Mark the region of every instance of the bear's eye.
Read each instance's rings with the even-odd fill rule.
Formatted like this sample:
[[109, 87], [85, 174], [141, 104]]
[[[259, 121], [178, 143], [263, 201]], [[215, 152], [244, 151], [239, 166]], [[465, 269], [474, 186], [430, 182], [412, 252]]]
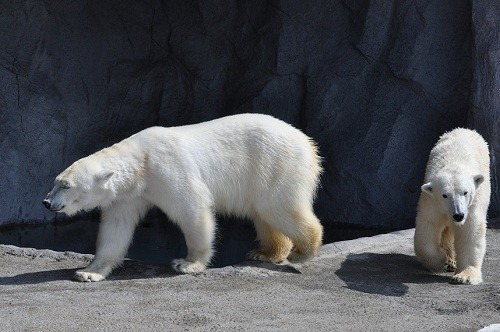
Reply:
[[70, 187], [69, 183], [66, 183], [62, 185], [62, 189], [69, 189]]
[[464, 196], [468, 194], [467, 190], [465, 193], [464, 191]]
[[443, 198], [446, 198], [449, 197], [445, 194], [442, 195]]

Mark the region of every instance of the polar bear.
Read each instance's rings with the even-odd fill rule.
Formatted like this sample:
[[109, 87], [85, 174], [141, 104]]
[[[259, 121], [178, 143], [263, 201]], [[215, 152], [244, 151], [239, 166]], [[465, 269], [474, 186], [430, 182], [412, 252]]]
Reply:
[[322, 227], [314, 213], [312, 206], [322, 169], [315, 142], [299, 130], [271, 116], [259, 114], [240, 114], [198, 124], [167, 128], [157, 127], [146, 129], [116, 144], [77, 161], [56, 177], [53, 188], [43, 202], [47, 209], [72, 215], [81, 210], [89, 210], [99, 206], [102, 212], [96, 247], [95, 259], [85, 269], [77, 271], [75, 276], [78, 281], [99, 281], [105, 279], [115, 267], [121, 263], [130, 245], [135, 227], [150, 207], [157, 206], [167, 214], [171, 220], [179, 226], [184, 236], [188, 250], [187, 258], [172, 260], [172, 268], [181, 273], [196, 273], [205, 269], [212, 257], [215, 232], [215, 213], [250, 218], [254, 223], [260, 247], [247, 255], [249, 259], [277, 262], [287, 259], [292, 262], [302, 262], [315, 256], [322, 241]]
[[435, 272], [456, 271], [450, 282], [462, 284], [478, 284], [482, 282], [482, 264], [485, 253], [486, 216], [490, 198], [489, 155], [487, 143], [476, 131], [459, 128], [442, 135], [430, 153], [425, 176], [425, 184], [421, 186], [422, 191], [418, 205], [414, 241], [414, 248], [418, 259], [428, 269]]

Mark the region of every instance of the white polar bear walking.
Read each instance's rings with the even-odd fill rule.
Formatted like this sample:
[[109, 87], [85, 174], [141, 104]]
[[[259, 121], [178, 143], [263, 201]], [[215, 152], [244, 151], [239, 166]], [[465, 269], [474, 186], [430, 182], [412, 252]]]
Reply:
[[182, 229], [188, 250], [187, 258], [173, 260], [172, 265], [177, 272], [194, 273], [204, 270], [212, 257], [215, 232], [214, 212], [253, 219], [260, 247], [247, 255], [251, 259], [279, 262], [285, 259], [296, 262], [307, 260], [315, 256], [322, 241], [322, 227], [311, 208], [322, 170], [315, 143], [299, 130], [271, 116], [259, 114], [240, 114], [198, 124], [171, 128], [153, 127], [142, 131], [116, 144], [77, 161], [56, 177], [53, 188], [42, 203], [51, 210], [72, 215], [79, 211], [101, 207], [102, 218], [98, 235], [95, 258], [87, 268], [76, 272], [76, 278], [81, 281], [99, 281], [105, 279], [115, 267], [121, 263], [130, 245], [135, 227], [151, 206], [158, 206]]
[[486, 243], [485, 237], [486, 229], [486, 218], [490, 197], [490, 166], [488, 146], [484, 139], [476, 131], [459, 128], [442, 135], [432, 150], [431, 150], [418, 207], [414, 240], [414, 248], [418, 259], [425, 267], [434, 272], [456, 271], [450, 282], [465, 284], [478, 284], [482, 282], [482, 264], [485, 253]]

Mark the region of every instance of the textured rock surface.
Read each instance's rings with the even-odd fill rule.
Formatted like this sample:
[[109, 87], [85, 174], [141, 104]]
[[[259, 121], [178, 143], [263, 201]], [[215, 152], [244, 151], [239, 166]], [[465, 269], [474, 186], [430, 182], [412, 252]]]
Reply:
[[494, 1], [473, 1], [472, 14], [474, 39], [473, 80], [471, 90], [472, 94], [468, 124], [480, 132], [490, 144], [490, 155], [492, 163], [491, 173], [492, 187], [492, 192], [490, 208], [490, 215], [500, 216], [500, 100], [500, 2]]
[[[491, 144], [493, 162], [500, 158], [499, 115], [499, 1], [340, 1], [318, 0], [305, 2], [295, 1], [53, 1], [2, 1], [0, 13], [0, 202], [0, 223], [52, 220], [54, 216], [43, 210], [40, 202], [49, 188], [53, 177], [75, 160], [152, 125], [172, 126], [203, 121], [234, 113], [257, 112], [272, 114], [300, 128], [319, 142], [326, 170], [316, 204], [318, 215], [326, 225], [349, 225], [386, 229], [408, 228], [414, 224], [415, 209], [428, 153], [440, 134], [457, 126], [475, 127]], [[498, 192], [499, 163], [493, 165], [494, 193], [489, 215], [499, 215], [500, 199]]]

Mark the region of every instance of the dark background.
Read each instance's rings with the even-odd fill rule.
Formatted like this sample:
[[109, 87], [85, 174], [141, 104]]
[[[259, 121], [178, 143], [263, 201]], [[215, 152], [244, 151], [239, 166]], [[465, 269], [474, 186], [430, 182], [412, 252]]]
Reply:
[[417, 202], [429, 151], [442, 133], [459, 126], [476, 129], [490, 144], [493, 191], [489, 213], [490, 217], [500, 216], [499, 176], [500, 124], [499, 1], [423, 1], [334, 1], [328, 0], [294, 1], [140, 1], [126, 0], [84, 1], [0, 0], [0, 224], [52, 221], [56, 217], [43, 209], [41, 201], [50, 188], [56, 175], [76, 160], [152, 125], [173, 126], [199, 122], [237, 113], [252, 112], [271, 114], [298, 127], [318, 142], [325, 166], [315, 209], [327, 230], [353, 228], [385, 231], [413, 227]]

